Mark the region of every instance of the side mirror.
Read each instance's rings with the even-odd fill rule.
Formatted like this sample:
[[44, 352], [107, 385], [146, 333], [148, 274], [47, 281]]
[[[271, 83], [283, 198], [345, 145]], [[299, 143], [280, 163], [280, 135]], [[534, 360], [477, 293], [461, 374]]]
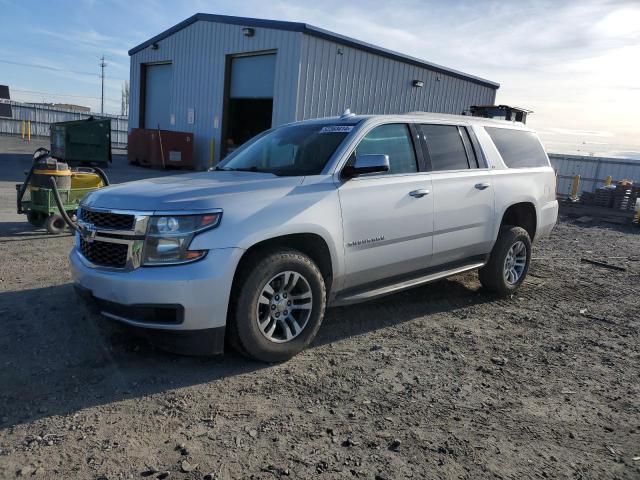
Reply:
[[345, 178], [352, 178], [364, 174], [386, 172], [390, 169], [389, 157], [385, 154], [368, 154], [364, 155], [357, 155], [354, 164], [346, 166], [342, 171], [342, 176]]

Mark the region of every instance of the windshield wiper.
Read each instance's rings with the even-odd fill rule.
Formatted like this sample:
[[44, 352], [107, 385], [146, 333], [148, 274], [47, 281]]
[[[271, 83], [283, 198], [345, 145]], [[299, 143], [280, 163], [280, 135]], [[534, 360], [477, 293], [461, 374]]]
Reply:
[[243, 167], [233, 168], [229, 167], [225, 168], [226, 167], [220, 167], [216, 166], [214, 170], [217, 171], [234, 171], [249, 172], [253, 172], [268, 173], [270, 172], [265, 172], [260, 170], [256, 167], [255, 166], [249, 167]]

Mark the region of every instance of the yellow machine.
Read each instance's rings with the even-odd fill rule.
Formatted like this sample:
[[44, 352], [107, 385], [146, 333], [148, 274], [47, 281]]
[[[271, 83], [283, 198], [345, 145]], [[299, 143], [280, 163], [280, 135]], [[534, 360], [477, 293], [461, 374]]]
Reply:
[[85, 171], [81, 171], [80, 169], [71, 172], [71, 189], [82, 188], [100, 188], [104, 186], [103, 179], [97, 173], [93, 172]]
[[[43, 148], [36, 150], [32, 167], [23, 183], [16, 185], [17, 195], [17, 213], [26, 214], [28, 222], [38, 228], [44, 226], [49, 233], [56, 234], [63, 232], [67, 226], [73, 229], [78, 228], [75, 224], [75, 213], [81, 200], [85, 195], [98, 188], [109, 185], [108, 176], [100, 169], [82, 167], [71, 169], [68, 164], [49, 156], [49, 151]], [[28, 198], [24, 197], [28, 191]]]

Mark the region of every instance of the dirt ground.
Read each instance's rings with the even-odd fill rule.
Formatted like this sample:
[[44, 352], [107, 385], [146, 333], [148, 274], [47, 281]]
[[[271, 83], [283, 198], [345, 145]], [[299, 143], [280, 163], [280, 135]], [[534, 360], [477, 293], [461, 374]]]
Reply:
[[[215, 358], [188, 358], [164, 353], [133, 337], [129, 331], [90, 314], [75, 298], [65, 260], [73, 242], [69, 235], [53, 237], [34, 230], [13, 211], [14, 186], [29, 158], [0, 156], [0, 477], [115, 479], [120, 478], [218, 479], [325, 478], [402, 479], [640, 478], [640, 434], [640, 229], [562, 219], [552, 236], [535, 247], [530, 277], [516, 296], [499, 300], [482, 291], [474, 272], [364, 304], [330, 309], [313, 347], [285, 364], [264, 366], [231, 353]], [[581, 258], [600, 260], [625, 268], [618, 271], [581, 262]], [[124, 179], [134, 176], [123, 164], [112, 169], [113, 176]], [[159, 173], [135, 170], [137, 176]]]

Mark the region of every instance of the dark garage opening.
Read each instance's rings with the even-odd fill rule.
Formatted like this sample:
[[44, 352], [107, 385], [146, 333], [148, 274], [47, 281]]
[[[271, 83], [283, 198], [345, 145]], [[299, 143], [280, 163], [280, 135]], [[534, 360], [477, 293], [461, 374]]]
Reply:
[[234, 98], [229, 100], [229, 121], [227, 138], [232, 140], [228, 143], [228, 147], [239, 146], [261, 132], [271, 127], [273, 103], [273, 98], [257, 99]]
[[224, 126], [223, 147], [223, 157], [248, 140], [265, 130], [271, 128], [272, 123], [274, 83], [276, 54], [271, 52], [256, 54], [229, 57], [227, 63], [227, 82], [225, 96], [225, 111], [223, 121]]

